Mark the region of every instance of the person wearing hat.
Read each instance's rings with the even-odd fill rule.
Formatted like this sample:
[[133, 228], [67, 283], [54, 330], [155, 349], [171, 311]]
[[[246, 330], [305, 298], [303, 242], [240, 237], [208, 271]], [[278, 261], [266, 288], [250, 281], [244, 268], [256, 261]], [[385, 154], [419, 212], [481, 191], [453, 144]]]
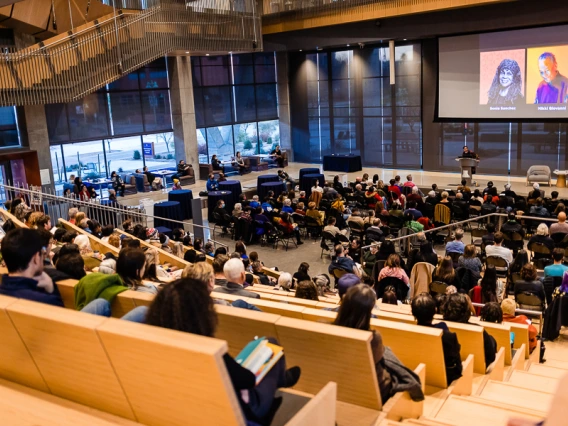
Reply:
[[173, 183], [172, 190], [181, 190], [182, 188], [181, 184], [179, 180], [180, 179], [172, 179]]
[[531, 353], [537, 346], [537, 335], [538, 333], [536, 328], [532, 324], [530, 320], [524, 315], [515, 316], [516, 304], [513, 299], [506, 298], [501, 302], [501, 307], [503, 314], [503, 322], [508, 322], [520, 324], [528, 324], [529, 338], [529, 349]]

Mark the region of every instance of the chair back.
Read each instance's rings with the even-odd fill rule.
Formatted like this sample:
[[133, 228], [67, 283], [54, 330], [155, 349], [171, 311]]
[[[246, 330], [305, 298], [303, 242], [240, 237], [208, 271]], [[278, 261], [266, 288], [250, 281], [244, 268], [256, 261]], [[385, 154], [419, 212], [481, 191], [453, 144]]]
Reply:
[[558, 233], [551, 234], [550, 236], [553, 240], [555, 244], [555, 247], [560, 248], [566, 248], [568, 245], [568, 234], [560, 232], [561, 233], [557, 232]]
[[309, 202], [313, 202], [316, 204], [316, 208], [318, 208], [322, 200], [322, 195], [320, 192], [316, 191], [312, 192], [309, 198]]
[[550, 258], [551, 256], [551, 251], [547, 246], [540, 242], [534, 242], [534, 241], [529, 244], [527, 248], [531, 251], [540, 255], [542, 255], [538, 257], [543, 257]]
[[439, 222], [441, 222], [445, 224], [449, 224], [451, 219], [451, 213], [450, 209], [446, 206], [440, 203], [439, 203], [435, 206], [434, 211], [434, 221]]
[[403, 281], [397, 278], [393, 277], [386, 277], [379, 281], [376, 287], [377, 298], [382, 298], [384, 294], [386, 287], [390, 286], [394, 287], [397, 295], [397, 300], [404, 301], [407, 297], [409, 288]]
[[349, 238], [343, 234], [342, 233], [338, 233], [335, 238], [336, 238], [339, 243], [349, 243]]
[[535, 294], [531, 292], [521, 292], [523, 293], [518, 293], [515, 297], [516, 302], [519, 306], [520, 310], [521, 309], [540, 311], [544, 311], [544, 300], [542, 300]]
[[455, 252], [446, 252], [446, 256], [449, 256], [452, 260], [454, 269], [455, 268], [457, 268], [459, 259], [462, 255], [461, 253]]
[[418, 207], [418, 209], [423, 215], [424, 216], [429, 218], [432, 219], [434, 218], [434, 207], [432, 204], [426, 203], [422, 203], [422, 205]]
[[436, 295], [438, 294], [442, 295], [446, 293], [446, 290], [448, 286], [446, 283], [439, 281], [432, 281], [429, 285], [429, 290], [432, 295]]
[[488, 256], [486, 260], [486, 264], [488, 265], [492, 265], [497, 268], [507, 268], [507, 261], [501, 257], [495, 256]]

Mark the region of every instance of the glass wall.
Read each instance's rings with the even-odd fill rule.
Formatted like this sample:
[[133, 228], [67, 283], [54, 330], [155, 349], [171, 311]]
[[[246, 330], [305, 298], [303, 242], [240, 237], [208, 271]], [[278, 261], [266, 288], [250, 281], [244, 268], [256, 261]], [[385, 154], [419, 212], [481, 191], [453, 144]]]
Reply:
[[167, 132], [156, 134], [108, 139], [75, 143], [59, 144], [50, 146], [52, 166], [54, 175], [55, 184], [60, 184], [69, 180], [71, 175], [87, 178], [109, 178], [112, 171], [120, 173], [131, 173], [146, 166], [153, 170], [175, 167], [175, 157], [173, 137], [173, 132]]
[[390, 85], [390, 64], [388, 46], [373, 46], [362, 49], [348, 49], [302, 54], [297, 78], [305, 80], [307, 97], [305, 105], [298, 105], [300, 109], [292, 110], [299, 122], [306, 122], [305, 137], [294, 138], [295, 160], [306, 162], [320, 162], [325, 154], [343, 154], [352, 153], [361, 154], [365, 166], [393, 166], [422, 167], [421, 144], [422, 135], [421, 116], [421, 44], [395, 46], [396, 85]]
[[0, 148], [5, 147], [19, 146], [20, 144], [17, 122], [15, 107], [0, 107]]
[[525, 176], [528, 168], [533, 165], [548, 165], [552, 170], [559, 169], [564, 170], [568, 162], [566, 157], [567, 129], [566, 124], [556, 123], [445, 123], [440, 125], [442, 129], [442, 143], [440, 144], [439, 169], [455, 171], [460, 169], [455, 159], [461, 152], [465, 144], [480, 156], [481, 162], [477, 173], [486, 174], [509, 175]]
[[210, 162], [211, 156], [215, 154], [222, 160], [228, 161], [238, 152], [245, 156], [270, 153], [279, 142], [278, 107], [276, 85], [275, 57], [273, 52], [265, 53], [246, 54], [222, 56], [191, 57], [192, 66], [199, 160], [201, 164]]

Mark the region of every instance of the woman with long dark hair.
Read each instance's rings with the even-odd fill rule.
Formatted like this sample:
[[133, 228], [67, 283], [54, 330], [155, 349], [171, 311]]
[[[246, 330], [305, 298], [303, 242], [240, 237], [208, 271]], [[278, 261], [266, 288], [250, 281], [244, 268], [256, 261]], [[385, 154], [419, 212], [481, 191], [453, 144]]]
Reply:
[[[149, 309], [146, 319], [147, 324], [208, 337], [214, 337], [218, 321], [212, 298], [210, 297], [207, 283], [191, 278], [185, 278], [172, 282], [157, 295]], [[269, 424], [276, 411], [274, 401], [276, 390], [281, 387], [290, 387], [296, 384], [300, 376], [300, 370], [297, 366], [286, 371], [285, 355], [278, 361], [257, 386], [254, 374], [239, 364], [228, 354], [224, 354], [223, 359], [240, 405], [247, 420], [263, 425]], [[273, 338], [268, 340], [277, 343]]]
[[515, 105], [524, 103], [524, 97], [522, 93], [522, 88], [523, 84], [521, 70], [518, 63], [514, 60], [508, 59], [504, 59], [497, 68], [492, 84], [488, 92], [488, 105]]
[[145, 273], [146, 261], [146, 257], [143, 251], [139, 249], [129, 248], [125, 248], [120, 251], [116, 264], [116, 271], [122, 280], [125, 286], [129, 287], [132, 290], [154, 294], [158, 293], [157, 289], [154, 285], [145, 283], [141, 280]]
[[[419, 380], [416, 375], [405, 367], [383, 343], [381, 334], [372, 329], [373, 336], [371, 342], [371, 347], [375, 364], [376, 372], [383, 404], [398, 391], [408, 390], [413, 400], [419, 401], [424, 399]], [[371, 331], [370, 323], [373, 309], [376, 302], [376, 294], [370, 287], [364, 284], [357, 284], [349, 289], [343, 297], [337, 316], [334, 322], [335, 325], [366, 331]], [[405, 381], [404, 389], [400, 388], [396, 389], [394, 383], [399, 381], [400, 377], [394, 380], [387, 365], [391, 366], [396, 365], [398, 373], [404, 371]]]

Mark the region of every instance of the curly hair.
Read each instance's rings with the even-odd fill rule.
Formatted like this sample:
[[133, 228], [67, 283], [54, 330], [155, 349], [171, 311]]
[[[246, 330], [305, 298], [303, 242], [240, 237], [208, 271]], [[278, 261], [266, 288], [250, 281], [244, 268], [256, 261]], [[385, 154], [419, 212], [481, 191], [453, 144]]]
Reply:
[[509, 70], [513, 75], [513, 80], [507, 92], [506, 96], [502, 97], [505, 104], [515, 104], [518, 100], [523, 98], [522, 89], [523, 84], [521, 74], [521, 70], [518, 64], [515, 60], [508, 59], [504, 59], [497, 68], [492, 84], [488, 92], [488, 105], [495, 105], [501, 103], [499, 98], [501, 98], [500, 94], [501, 88], [500, 79], [500, 75], [503, 70]]

